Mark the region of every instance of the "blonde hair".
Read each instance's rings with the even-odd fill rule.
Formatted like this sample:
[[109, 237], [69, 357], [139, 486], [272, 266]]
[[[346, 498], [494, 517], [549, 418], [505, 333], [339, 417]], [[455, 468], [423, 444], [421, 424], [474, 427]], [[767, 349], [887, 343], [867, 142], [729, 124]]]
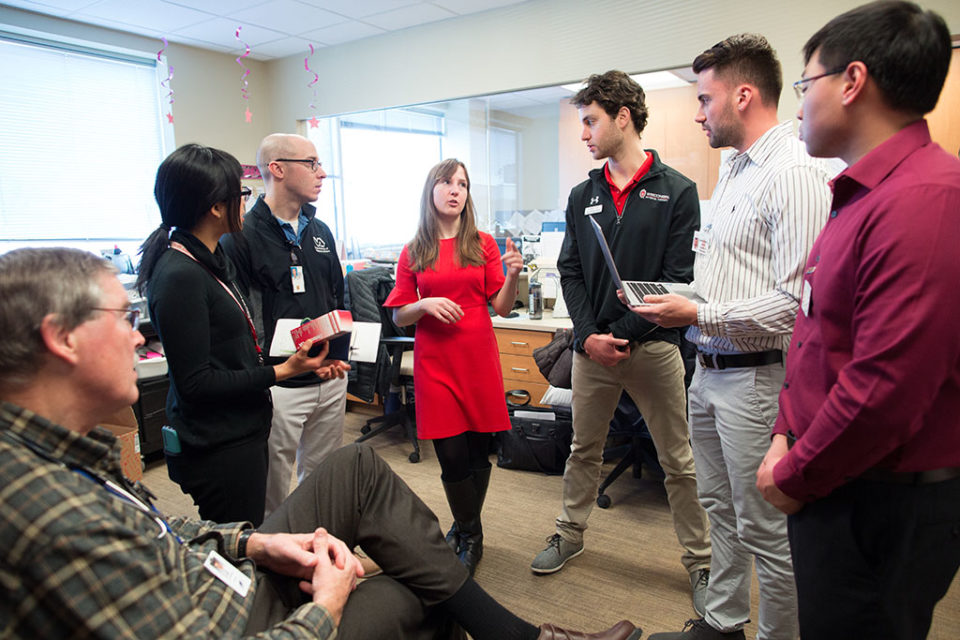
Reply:
[[411, 259], [411, 269], [416, 272], [423, 271], [434, 266], [439, 252], [439, 215], [433, 199], [433, 190], [436, 184], [442, 180], [451, 178], [456, 172], [458, 168], [462, 168], [467, 182], [467, 195], [465, 204], [460, 216], [460, 226], [456, 237], [457, 243], [456, 259], [458, 266], [479, 266], [484, 264], [483, 250], [475, 220], [475, 211], [470, 191], [470, 179], [465, 165], [457, 159], [451, 158], [442, 161], [431, 169], [426, 179], [422, 193], [419, 225], [415, 237], [407, 246]]

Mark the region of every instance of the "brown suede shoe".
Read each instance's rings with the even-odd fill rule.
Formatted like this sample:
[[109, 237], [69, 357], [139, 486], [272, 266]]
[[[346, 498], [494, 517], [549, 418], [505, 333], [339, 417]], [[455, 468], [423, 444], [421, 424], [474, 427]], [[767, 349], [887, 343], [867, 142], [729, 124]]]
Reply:
[[569, 631], [547, 623], [541, 625], [538, 640], [639, 640], [642, 631], [627, 620], [622, 620], [608, 630], [595, 633], [587, 633], [576, 631]]

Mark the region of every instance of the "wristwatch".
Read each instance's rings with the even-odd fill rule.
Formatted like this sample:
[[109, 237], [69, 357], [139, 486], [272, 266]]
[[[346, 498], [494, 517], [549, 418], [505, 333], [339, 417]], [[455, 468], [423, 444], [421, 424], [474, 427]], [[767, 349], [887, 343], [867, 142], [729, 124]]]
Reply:
[[255, 531], [254, 529], [244, 529], [238, 534], [237, 557], [242, 558], [246, 557], [247, 547], [248, 540]]

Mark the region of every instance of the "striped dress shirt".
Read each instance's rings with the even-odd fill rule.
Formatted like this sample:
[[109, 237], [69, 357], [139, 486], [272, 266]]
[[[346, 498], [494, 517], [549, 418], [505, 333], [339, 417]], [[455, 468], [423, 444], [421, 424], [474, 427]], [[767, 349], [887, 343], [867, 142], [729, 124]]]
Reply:
[[792, 123], [788, 121], [771, 128], [742, 153], [734, 154], [723, 166], [712, 200], [712, 217], [700, 233], [707, 236], [707, 250], [696, 255], [694, 273], [696, 292], [707, 302], [697, 305], [698, 326], [691, 326], [686, 336], [701, 350], [718, 353], [753, 352], [788, 348], [800, 300], [804, 264], [812, 244], [827, 220], [831, 198], [828, 182], [830, 175], [827, 164], [808, 155], [802, 143], [793, 133]]

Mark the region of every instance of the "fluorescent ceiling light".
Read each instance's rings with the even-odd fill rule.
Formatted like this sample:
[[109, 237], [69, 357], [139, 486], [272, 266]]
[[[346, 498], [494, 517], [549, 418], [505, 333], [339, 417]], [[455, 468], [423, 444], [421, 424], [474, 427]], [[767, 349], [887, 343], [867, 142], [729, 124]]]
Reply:
[[[676, 88], [688, 86], [690, 83], [670, 71], [660, 71], [640, 74], [634, 74], [629, 76], [641, 85], [645, 92], [659, 89]], [[573, 93], [577, 92], [583, 87], [583, 83], [561, 85], [563, 88]]]

